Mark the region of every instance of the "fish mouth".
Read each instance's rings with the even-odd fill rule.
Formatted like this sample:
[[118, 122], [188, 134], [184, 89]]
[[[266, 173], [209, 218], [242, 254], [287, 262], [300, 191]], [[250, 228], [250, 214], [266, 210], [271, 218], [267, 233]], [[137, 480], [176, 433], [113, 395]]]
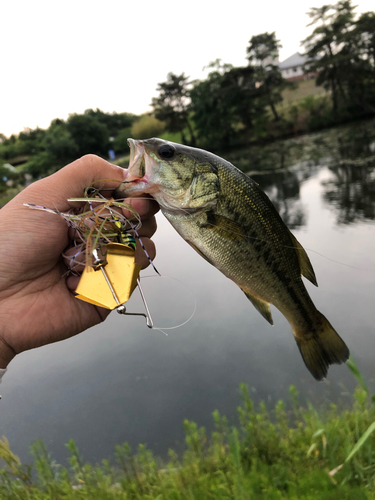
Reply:
[[129, 138], [127, 142], [130, 148], [130, 156], [128, 172], [128, 176], [130, 181], [130, 177], [134, 180], [139, 180], [145, 177], [146, 172], [145, 149], [142, 141], [136, 140]]
[[130, 196], [134, 197], [141, 196], [146, 193], [151, 194], [157, 190], [157, 186], [155, 184], [155, 162], [153, 158], [151, 158], [146, 149], [145, 141], [132, 139], [130, 138], [127, 140], [130, 150], [129, 168], [124, 170], [124, 179], [114, 194], [118, 197], [123, 196]]

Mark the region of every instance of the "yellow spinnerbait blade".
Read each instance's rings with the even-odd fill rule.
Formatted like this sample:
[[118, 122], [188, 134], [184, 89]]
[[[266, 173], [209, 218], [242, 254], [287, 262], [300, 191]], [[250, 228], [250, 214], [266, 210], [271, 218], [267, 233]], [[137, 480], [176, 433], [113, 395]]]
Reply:
[[134, 262], [135, 254], [134, 249], [126, 245], [118, 243], [109, 243], [106, 247], [106, 263], [94, 270], [91, 266], [86, 265], [76, 290], [77, 298], [86, 302], [112, 310], [116, 308], [121, 304], [127, 302], [135, 289], [141, 268], [142, 267]]

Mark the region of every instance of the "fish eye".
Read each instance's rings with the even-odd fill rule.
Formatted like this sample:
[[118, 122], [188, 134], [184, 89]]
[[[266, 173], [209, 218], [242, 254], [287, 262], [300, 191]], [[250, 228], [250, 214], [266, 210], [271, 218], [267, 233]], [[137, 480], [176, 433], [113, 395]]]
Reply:
[[172, 146], [168, 144], [165, 144], [160, 147], [158, 151], [159, 156], [163, 159], [172, 159], [175, 153], [175, 148]]

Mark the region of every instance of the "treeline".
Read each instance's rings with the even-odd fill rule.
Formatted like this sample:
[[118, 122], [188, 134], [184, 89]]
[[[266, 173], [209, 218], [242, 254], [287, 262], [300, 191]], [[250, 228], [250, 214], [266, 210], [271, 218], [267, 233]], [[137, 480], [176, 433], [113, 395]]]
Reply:
[[[125, 150], [126, 139], [122, 145], [121, 137], [130, 136], [131, 127], [137, 118], [136, 116], [128, 113], [108, 114], [98, 110], [89, 109], [82, 114], [72, 114], [66, 121], [59, 119], [53, 120], [47, 130], [39, 129], [26, 129], [17, 136], [13, 135], [9, 138], [2, 137], [0, 145], [0, 157], [2, 163], [11, 162], [12, 164], [23, 163], [23, 171], [30, 174], [34, 178], [46, 175], [78, 157], [91, 152], [108, 158], [108, 150], [115, 147]], [[2, 177], [12, 177], [11, 172], [3, 166]]]
[[34, 129], [26, 129], [17, 135], [12, 135], [8, 138], [0, 133], [0, 192], [6, 190], [11, 183], [23, 182], [24, 174], [29, 174], [33, 180], [50, 174], [77, 158], [86, 154], [92, 153], [106, 158], [110, 157], [110, 149], [118, 154], [128, 153], [127, 138], [132, 136], [142, 138], [157, 135], [164, 131], [164, 125], [154, 117], [145, 115], [139, 116], [128, 113], [105, 113], [98, 109], [88, 109], [82, 114], [71, 114], [67, 120], [55, 119], [46, 130], [38, 128]]
[[305, 49], [307, 60], [304, 71], [316, 77], [316, 83], [327, 95], [311, 96], [288, 106], [282, 106], [284, 90], [292, 84], [283, 79], [277, 63], [280, 44], [275, 34], [265, 33], [252, 37], [246, 50], [248, 66], [236, 67], [216, 61], [210, 65], [211, 71], [205, 80], [191, 81], [184, 75], [169, 73], [166, 81], [158, 85], [159, 95], [152, 100], [155, 117], [165, 122], [168, 131], [180, 133], [183, 141], [193, 145], [223, 149], [265, 138], [273, 138], [317, 129], [353, 119], [375, 115], [375, 12], [367, 12], [357, 18], [350, 0], [342, 0], [335, 4], [311, 9], [308, 15], [314, 28], [311, 35], [301, 42]]

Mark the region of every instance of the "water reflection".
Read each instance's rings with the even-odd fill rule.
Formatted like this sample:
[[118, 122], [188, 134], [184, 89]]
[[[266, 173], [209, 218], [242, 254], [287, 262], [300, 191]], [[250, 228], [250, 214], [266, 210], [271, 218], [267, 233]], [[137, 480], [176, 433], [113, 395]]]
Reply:
[[358, 220], [375, 220], [375, 119], [297, 138], [277, 142], [263, 147], [257, 146], [232, 153], [228, 159], [247, 173], [265, 190], [286, 224], [293, 230], [306, 224], [306, 212], [300, 201], [299, 191], [301, 183], [311, 177], [322, 166], [328, 166], [335, 177], [324, 182], [324, 200], [337, 214], [337, 224], [353, 223]]
[[358, 126], [354, 125], [344, 128], [339, 132], [337, 137], [338, 151], [340, 159], [343, 160], [351, 159], [357, 161], [361, 158], [366, 159], [370, 159], [374, 157], [375, 151], [375, 121], [370, 121], [368, 122], [360, 123]]
[[291, 230], [302, 226], [306, 223], [306, 214], [300, 199], [300, 180], [296, 171], [288, 171], [284, 172], [280, 172], [250, 175], [266, 193], [276, 208], [285, 223]]
[[331, 131], [328, 135], [328, 144], [331, 148], [330, 163], [330, 170], [335, 176], [324, 183], [324, 200], [331, 205], [337, 214], [337, 224], [349, 224], [359, 220], [374, 220], [375, 216], [375, 121], [370, 121], [341, 128], [335, 134]]
[[334, 175], [334, 177], [323, 183], [324, 189], [323, 197], [326, 202], [332, 205], [337, 214], [337, 224], [347, 224], [355, 222], [359, 220], [375, 220], [375, 160], [372, 166], [351, 165], [345, 164], [329, 168]]
[[367, 163], [375, 160], [375, 119], [365, 122], [357, 123], [342, 127], [304, 136], [276, 142], [262, 146], [254, 146], [227, 154], [226, 158], [243, 171], [250, 172], [270, 172], [281, 171], [285, 169], [308, 169], [315, 166], [334, 166], [339, 164], [352, 162], [358, 165], [362, 162]]

